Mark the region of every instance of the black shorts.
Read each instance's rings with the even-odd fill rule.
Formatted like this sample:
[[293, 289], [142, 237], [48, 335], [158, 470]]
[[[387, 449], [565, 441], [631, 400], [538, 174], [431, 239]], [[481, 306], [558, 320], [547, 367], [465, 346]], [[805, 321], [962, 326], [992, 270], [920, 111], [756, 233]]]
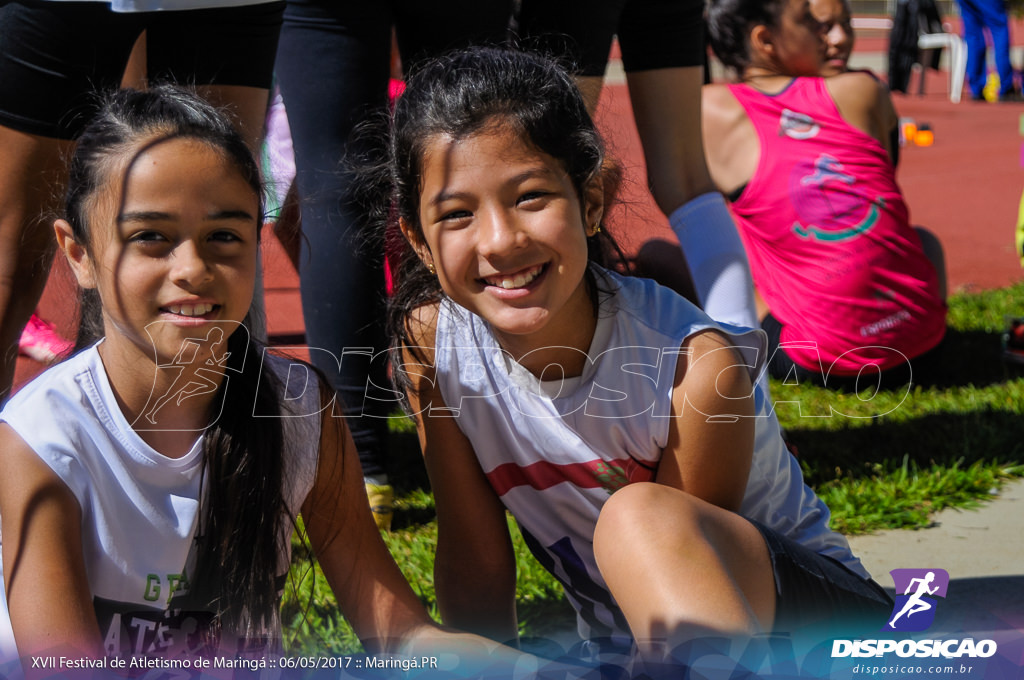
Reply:
[[193, 10], [129, 13], [114, 13], [107, 3], [29, 0], [0, 0], [0, 125], [23, 132], [59, 139], [74, 139], [95, 112], [97, 99], [95, 93], [118, 88], [133, 46], [143, 29], [147, 35], [147, 69], [151, 82], [173, 81], [187, 85], [232, 85], [270, 89], [284, 0], [236, 7]]
[[831, 375], [827, 365], [813, 370], [795, 363], [780, 345], [783, 324], [770, 312], [761, 322], [761, 328], [766, 332], [768, 343], [767, 351], [769, 357], [767, 368], [769, 376], [776, 379], [812, 384], [848, 391], [860, 391], [867, 388], [878, 389], [894, 389], [915, 380], [920, 381], [938, 373], [945, 360], [944, 352], [945, 338], [935, 347], [916, 357], [911, 357], [909, 361], [884, 370], [865, 370], [863, 375]]
[[877, 630], [884, 626], [892, 612], [893, 600], [886, 591], [873, 580], [862, 578], [832, 558], [818, 553], [756, 522], [751, 521], [764, 538], [770, 554], [776, 586], [776, 610], [773, 631], [794, 632], [826, 628], [847, 631], [868, 629]]
[[604, 76], [613, 36], [618, 36], [624, 69], [628, 72], [678, 67], [703, 66], [705, 58], [703, 0], [522, 0], [518, 29], [526, 44], [550, 54], [570, 57], [581, 76]]

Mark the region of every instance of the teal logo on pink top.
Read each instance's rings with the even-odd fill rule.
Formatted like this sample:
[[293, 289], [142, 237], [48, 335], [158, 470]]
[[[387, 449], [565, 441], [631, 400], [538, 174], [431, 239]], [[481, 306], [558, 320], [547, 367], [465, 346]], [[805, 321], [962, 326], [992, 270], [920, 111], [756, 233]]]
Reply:
[[828, 154], [821, 154], [815, 161], [798, 161], [790, 175], [789, 188], [792, 202], [799, 219], [792, 227], [793, 231], [801, 237], [833, 242], [854, 238], [870, 230], [878, 222], [880, 206], [884, 206], [884, 198], [872, 200], [858, 191], [856, 179], [852, 174], [846, 172], [841, 162]]

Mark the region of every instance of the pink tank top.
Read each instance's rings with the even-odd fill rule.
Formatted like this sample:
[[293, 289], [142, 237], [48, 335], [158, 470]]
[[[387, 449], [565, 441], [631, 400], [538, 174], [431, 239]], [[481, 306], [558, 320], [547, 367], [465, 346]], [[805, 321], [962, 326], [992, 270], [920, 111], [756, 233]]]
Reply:
[[877, 140], [850, 125], [841, 116], [822, 78], [796, 78], [782, 92], [769, 96], [743, 84], [729, 85], [732, 93], [747, 112], [760, 140], [760, 159], [754, 175], [732, 207], [746, 247], [757, 288], [782, 326], [781, 343], [794, 362], [809, 369], [831, 371], [831, 375], [855, 375], [867, 363], [889, 369], [938, 345], [945, 332], [945, 302], [938, 297], [937, 274], [923, 252], [918, 234], [909, 224], [908, 212], [886, 151]]

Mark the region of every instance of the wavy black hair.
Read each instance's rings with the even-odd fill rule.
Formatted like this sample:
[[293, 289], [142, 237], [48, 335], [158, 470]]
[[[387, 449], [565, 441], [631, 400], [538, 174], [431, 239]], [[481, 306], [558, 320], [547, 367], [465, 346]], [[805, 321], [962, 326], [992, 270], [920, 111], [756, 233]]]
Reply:
[[[560, 161], [581, 200], [593, 179], [603, 180], [606, 216], [622, 179], [618, 165], [608, 159], [603, 142], [568, 69], [548, 57], [514, 48], [474, 47], [451, 52], [415, 66], [391, 114], [387, 148], [379, 167], [370, 208], [387, 233], [387, 246], [400, 263], [394, 274], [394, 291], [389, 303], [387, 328], [392, 339], [391, 358], [393, 377], [402, 396], [406, 393], [405, 372], [400, 370], [402, 347], [412, 347], [408, 322], [415, 308], [439, 301], [444, 295], [439, 283], [397, 230], [398, 219], [404, 220], [422, 238], [419, 210], [424, 152], [430, 141], [441, 134], [457, 141], [499, 125], [516, 132], [533, 147]], [[625, 259], [605, 228], [588, 238], [588, 256], [591, 263], [624, 265]], [[594, 274], [588, 269], [587, 286], [596, 309], [600, 294]]]
[[[195, 548], [197, 564], [189, 579], [191, 587], [186, 602], [215, 615], [215, 627], [222, 635], [254, 640], [265, 639], [277, 626], [279, 579], [289, 565], [281, 564], [291, 520], [282, 488], [284, 477], [281, 420], [275, 417], [252, 418], [254, 412], [264, 415], [280, 414], [280, 385], [271, 372], [261, 369], [260, 352], [244, 328], [231, 334], [227, 342], [229, 380], [223, 381], [214, 404], [222, 410], [203, 437], [203, 488]], [[134, 160], [146, 150], [168, 139], [196, 140], [224, 154], [252, 188], [259, 201], [257, 229], [263, 224], [263, 192], [259, 168], [250, 150], [226, 116], [189, 90], [162, 84], [145, 91], [123, 90], [107, 95], [97, 115], [81, 134], [70, 165], [64, 212], [76, 242], [90, 252], [92, 241], [90, 218], [98, 196], [105, 186], [124, 182]], [[83, 348], [103, 336], [102, 310], [96, 290], [83, 290], [77, 346]], [[224, 393], [230, 383], [230, 398]], [[250, 328], [248, 315], [243, 325]]]

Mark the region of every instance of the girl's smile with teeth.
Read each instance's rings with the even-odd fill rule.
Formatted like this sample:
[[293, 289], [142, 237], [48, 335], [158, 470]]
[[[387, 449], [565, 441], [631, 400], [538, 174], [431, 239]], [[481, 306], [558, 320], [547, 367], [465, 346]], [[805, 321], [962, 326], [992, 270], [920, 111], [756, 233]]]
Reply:
[[486, 277], [482, 280], [488, 285], [495, 286], [505, 289], [523, 288], [537, 278], [544, 269], [545, 265], [539, 265], [523, 271], [511, 276], [492, 276]]
[[160, 364], [168, 363], [205, 328], [223, 327], [226, 338], [245, 318], [253, 298], [258, 258], [259, 196], [227, 155], [201, 141], [189, 138], [175, 138], [157, 141], [134, 154], [125, 174], [122, 188], [112, 187], [92, 216], [92, 251], [74, 250], [75, 273], [81, 285], [96, 289], [101, 300], [118, 302], [103, 305], [104, 342], [100, 350], [106, 362], [130, 365], [141, 355]]
[[[518, 133], [502, 125], [456, 139], [442, 134], [432, 136], [424, 151], [420, 211], [421, 237], [414, 235], [420, 257], [434, 268], [440, 285], [453, 301], [486, 320], [507, 350], [513, 342], [525, 353], [535, 347], [565, 346], [593, 321], [592, 305], [584, 283], [588, 264], [587, 227], [598, 223], [604, 208], [599, 184], [579, 192], [561, 162], [524, 141]], [[402, 228], [409, 234], [409, 223]]]
[[203, 316], [209, 313], [219, 306], [211, 303], [199, 303], [197, 304], [174, 304], [163, 307], [163, 310], [172, 314], [189, 317], [198, 317]]

